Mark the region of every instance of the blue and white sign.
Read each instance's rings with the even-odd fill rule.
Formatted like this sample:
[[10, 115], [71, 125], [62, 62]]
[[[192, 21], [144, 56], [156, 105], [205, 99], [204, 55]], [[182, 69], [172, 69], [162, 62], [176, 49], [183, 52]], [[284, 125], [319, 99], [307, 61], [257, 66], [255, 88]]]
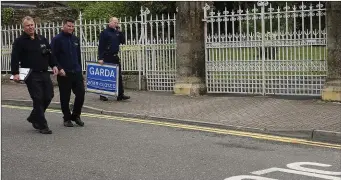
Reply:
[[105, 64], [101, 65], [97, 63], [93, 62], [87, 62], [87, 84], [86, 88], [88, 93], [89, 92], [96, 93], [106, 95], [117, 96], [118, 94], [118, 85], [119, 69], [118, 65], [114, 64]]

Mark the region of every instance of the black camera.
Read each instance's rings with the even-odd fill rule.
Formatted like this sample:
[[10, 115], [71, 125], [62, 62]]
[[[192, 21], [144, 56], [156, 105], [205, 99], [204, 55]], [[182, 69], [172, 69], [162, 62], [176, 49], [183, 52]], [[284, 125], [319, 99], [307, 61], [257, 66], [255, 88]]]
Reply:
[[51, 49], [47, 49], [46, 47], [42, 49], [42, 54], [44, 55], [48, 55], [52, 53]]

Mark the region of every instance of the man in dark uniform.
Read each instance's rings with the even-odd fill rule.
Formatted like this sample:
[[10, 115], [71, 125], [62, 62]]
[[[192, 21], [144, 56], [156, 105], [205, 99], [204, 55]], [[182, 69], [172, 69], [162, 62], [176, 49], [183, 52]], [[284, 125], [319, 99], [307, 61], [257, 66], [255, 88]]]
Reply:
[[[63, 27], [62, 32], [53, 38], [51, 42], [52, 54], [56, 57], [60, 67], [60, 71], [57, 79], [59, 87], [60, 95], [61, 108], [64, 116], [64, 126], [69, 127], [73, 127], [73, 123], [70, 121], [73, 121], [80, 126], [84, 126], [84, 122], [80, 118], [81, 112], [84, 102], [85, 91], [84, 84], [84, 80], [82, 72], [82, 68], [80, 47], [80, 43], [79, 38], [73, 35], [74, 29], [74, 20], [70, 19], [63, 20]], [[71, 89], [75, 95], [74, 105], [72, 115], [69, 107], [71, 93]]]
[[48, 65], [52, 68], [54, 75], [58, 75], [58, 64], [56, 60], [52, 55], [50, 46], [46, 38], [42, 36], [35, 33], [35, 24], [33, 18], [28, 16], [24, 17], [22, 22], [24, 29], [23, 34], [14, 41], [13, 46], [11, 57], [11, 69], [14, 81], [18, 82], [20, 80], [19, 75], [19, 63], [21, 66], [21, 68], [29, 68], [30, 71], [25, 80], [28, 90], [33, 102], [33, 109], [30, 115], [27, 119], [30, 123], [31, 122], [34, 128], [39, 129], [39, 132], [43, 134], [51, 134], [52, 132], [49, 128], [46, 121], [45, 116], [45, 112], [50, 103], [54, 96], [53, 86], [48, 69]]
[[[112, 17], [109, 21], [110, 21], [107, 28], [101, 32], [99, 41], [98, 52], [98, 57], [99, 61], [97, 61], [101, 64], [108, 63], [118, 64], [119, 66], [119, 85], [117, 101], [130, 99], [130, 97], [125, 95], [124, 94], [124, 90], [122, 80], [122, 76], [120, 59], [118, 55], [120, 48], [119, 50], [119, 45], [125, 43], [125, 39], [122, 32], [121, 31], [118, 24], [119, 24], [118, 20], [116, 17]], [[106, 101], [109, 99], [105, 96], [100, 94], [100, 99], [104, 101]]]

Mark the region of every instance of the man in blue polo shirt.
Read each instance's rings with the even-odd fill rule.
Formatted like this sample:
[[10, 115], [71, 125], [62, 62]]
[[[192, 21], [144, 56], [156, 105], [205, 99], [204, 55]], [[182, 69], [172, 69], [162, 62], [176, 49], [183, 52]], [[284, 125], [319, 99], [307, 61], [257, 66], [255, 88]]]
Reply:
[[[55, 36], [51, 41], [52, 53], [57, 59], [61, 69], [59, 74], [57, 78], [60, 94], [60, 99], [61, 107], [64, 117], [64, 126], [69, 127], [73, 127], [73, 123], [70, 121], [73, 121], [80, 126], [84, 126], [84, 122], [80, 118], [81, 112], [84, 102], [85, 91], [84, 84], [84, 79], [82, 73], [81, 55], [80, 48], [80, 43], [79, 38], [73, 35], [74, 29], [74, 20], [70, 19], [63, 20], [63, 27], [62, 32]], [[72, 115], [69, 107], [71, 93], [71, 89], [75, 95], [74, 105]]]

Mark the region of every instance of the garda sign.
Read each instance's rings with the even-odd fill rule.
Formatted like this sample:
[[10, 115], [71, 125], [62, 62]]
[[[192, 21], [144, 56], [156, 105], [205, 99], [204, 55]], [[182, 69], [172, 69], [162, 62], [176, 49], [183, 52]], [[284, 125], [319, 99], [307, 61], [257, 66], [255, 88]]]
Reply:
[[87, 62], [87, 79], [86, 77], [87, 83], [87, 92], [97, 93], [99, 94], [117, 96], [118, 94], [118, 83], [119, 69], [118, 65], [114, 64], [105, 64], [101, 65], [97, 63], [93, 62]]

